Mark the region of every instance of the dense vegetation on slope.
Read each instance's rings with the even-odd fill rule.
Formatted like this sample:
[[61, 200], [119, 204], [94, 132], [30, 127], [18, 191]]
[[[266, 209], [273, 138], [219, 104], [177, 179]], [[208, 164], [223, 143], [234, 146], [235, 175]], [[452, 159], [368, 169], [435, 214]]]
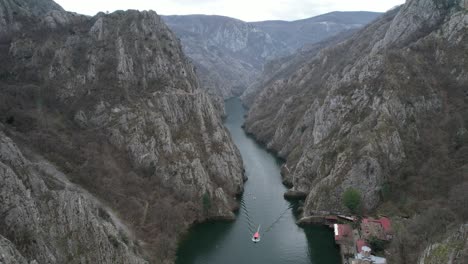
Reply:
[[352, 187], [360, 192], [365, 210], [395, 216], [397, 238], [388, 257], [396, 263], [415, 263], [425, 247], [448, 236], [456, 236], [461, 245], [450, 248], [443, 263], [447, 263], [452, 251], [457, 256], [456, 263], [463, 263], [466, 258], [466, 229], [459, 225], [467, 222], [466, 206], [468, 198], [466, 190], [468, 170], [468, 107], [468, 56], [468, 15], [465, 4], [461, 1], [410, 0], [400, 8], [391, 11], [345, 41], [311, 54], [306, 61], [298, 61], [276, 72], [265, 84], [250, 109], [245, 128], [287, 161], [283, 174], [285, 182], [292, 186], [292, 190], [308, 194], [305, 204], [305, 215], [313, 214], [315, 210], [331, 209], [344, 210], [341, 200], [344, 191]]

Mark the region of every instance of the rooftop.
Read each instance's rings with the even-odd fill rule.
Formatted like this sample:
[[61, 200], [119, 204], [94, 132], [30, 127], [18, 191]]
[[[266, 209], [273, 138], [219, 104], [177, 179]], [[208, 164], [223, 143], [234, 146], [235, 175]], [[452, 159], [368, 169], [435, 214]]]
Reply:
[[369, 218], [365, 218], [363, 219], [361, 224], [361, 228], [363, 235], [364, 238], [376, 237], [383, 240], [387, 240], [391, 239], [391, 232], [392, 232], [390, 219], [384, 217], [377, 220], [378, 219]]
[[346, 237], [349, 237], [352, 232], [352, 228], [350, 225], [342, 224], [334, 224], [334, 228], [335, 240], [338, 241], [342, 240]]

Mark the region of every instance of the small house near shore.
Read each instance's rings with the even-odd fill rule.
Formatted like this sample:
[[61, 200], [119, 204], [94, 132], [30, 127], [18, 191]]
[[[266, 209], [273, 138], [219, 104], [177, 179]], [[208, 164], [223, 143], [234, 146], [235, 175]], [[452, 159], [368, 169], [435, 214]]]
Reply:
[[353, 239], [352, 228], [350, 225], [344, 224], [334, 224], [334, 230], [335, 240], [337, 244], [340, 244], [346, 242]]
[[379, 257], [372, 255], [371, 254], [371, 248], [367, 246], [362, 246], [359, 252], [354, 259], [351, 259], [351, 264], [387, 264], [387, 262], [385, 258]]

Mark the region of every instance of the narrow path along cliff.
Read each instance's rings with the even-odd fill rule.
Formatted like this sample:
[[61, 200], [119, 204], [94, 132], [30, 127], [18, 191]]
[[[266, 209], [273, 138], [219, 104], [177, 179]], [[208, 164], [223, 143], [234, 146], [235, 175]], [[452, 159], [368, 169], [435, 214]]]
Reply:
[[[192, 229], [186, 240], [182, 242], [177, 255], [177, 264], [192, 263], [293, 263], [299, 264], [306, 263], [335, 264], [340, 263], [339, 254], [333, 240], [333, 232], [325, 227], [308, 227], [304, 229], [296, 225], [296, 218], [289, 208], [298, 206], [283, 199], [283, 194], [286, 189], [282, 183], [280, 173], [280, 161], [255, 142], [255, 140], [247, 136], [242, 127], [245, 111], [239, 99], [235, 98], [226, 101], [226, 111], [228, 116], [225, 123], [241, 153], [247, 175], [249, 179], [246, 183], [244, 193], [241, 199], [241, 209], [237, 215], [237, 219], [234, 223], [216, 222], [211, 222], [199, 225]], [[251, 241], [252, 231], [256, 229], [258, 225], [262, 226], [260, 243], [255, 244]]]

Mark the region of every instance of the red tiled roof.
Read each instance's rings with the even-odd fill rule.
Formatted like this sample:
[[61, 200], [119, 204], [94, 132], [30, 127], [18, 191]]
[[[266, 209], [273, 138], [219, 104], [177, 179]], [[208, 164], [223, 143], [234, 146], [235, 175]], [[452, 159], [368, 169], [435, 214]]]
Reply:
[[366, 224], [371, 223], [380, 223], [380, 221], [375, 219], [371, 217], [369, 218], [364, 218], [362, 221], [362, 223]]
[[335, 240], [337, 241], [341, 240], [345, 237], [350, 236], [348, 235], [352, 233], [352, 229], [350, 225], [337, 224], [337, 229], [335, 233]]
[[391, 226], [391, 222], [388, 218], [384, 217], [381, 217], [383, 218], [380, 218], [379, 222], [380, 222], [384, 230], [384, 232], [388, 234], [389, 233], [392, 231]]
[[361, 225], [361, 229], [365, 238], [367, 238], [370, 236], [375, 236], [379, 238], [379, 239], [383, 239], [385, 240], [390, 239], [391, 233], [392, 232], [390, 219], [386, 218], [387, 217], [383, 217], [377, 220], [372, 218], [364, 218], [362, 221]]

